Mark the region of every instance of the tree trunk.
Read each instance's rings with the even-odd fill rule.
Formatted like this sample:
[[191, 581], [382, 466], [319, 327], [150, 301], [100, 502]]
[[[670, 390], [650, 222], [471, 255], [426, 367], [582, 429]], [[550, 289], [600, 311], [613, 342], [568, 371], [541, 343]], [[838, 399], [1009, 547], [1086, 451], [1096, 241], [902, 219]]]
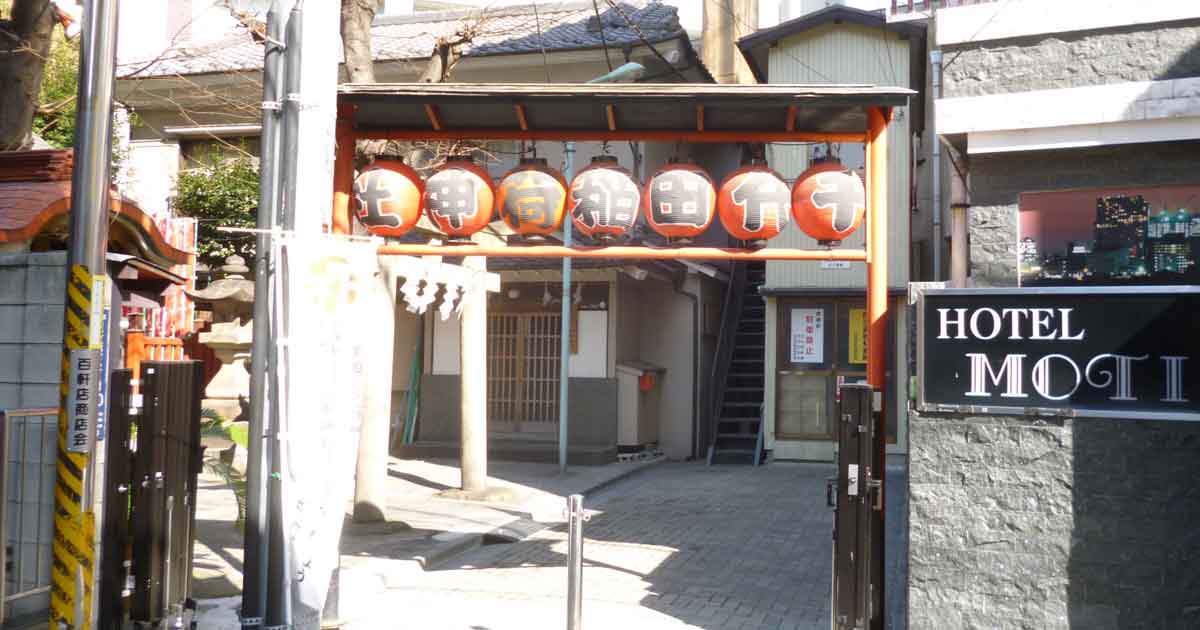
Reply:
[[371, 25], [376, 13], [382, 6], [382, 0], [342, 0], [340, 30], [343, 43], [346, 70], [349, 83], [375, 83], [371, 45]]
[[0, 23], [0, 150], [22, 150], [32, 145], [32, 126], [39, 99], [45, 64], [49, 54], [55, 15], [48, 0], [15, 0], [10, 21]]

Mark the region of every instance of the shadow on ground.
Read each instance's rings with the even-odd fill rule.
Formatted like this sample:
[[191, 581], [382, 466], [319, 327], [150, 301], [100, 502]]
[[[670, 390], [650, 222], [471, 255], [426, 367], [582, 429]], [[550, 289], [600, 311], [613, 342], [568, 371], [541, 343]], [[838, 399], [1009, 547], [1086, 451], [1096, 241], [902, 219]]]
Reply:
[[[585, 525], [584, 594], [588, 598], [622, 599], [706, 630], [733, 628], [812, 628], [829, 622], [831, 512], [824, 504], [824, 483], [834, 468], [826, 464], [775, 464], [758, 468], [734, 466], [707, 467], [699, 464], [663, 464], [587, 499], [585, 507], [598, 510]], [[556, 525], [527, 540], [455, 559], [443, 568], [448, 571], [565, 566], [566, 525]]]

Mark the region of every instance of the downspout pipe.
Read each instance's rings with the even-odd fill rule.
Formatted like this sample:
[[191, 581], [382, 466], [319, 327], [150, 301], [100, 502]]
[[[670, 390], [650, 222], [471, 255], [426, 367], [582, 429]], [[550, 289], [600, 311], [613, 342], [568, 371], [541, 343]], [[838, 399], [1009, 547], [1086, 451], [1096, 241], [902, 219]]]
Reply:
[[[270, 536], [267, 609], [264, 616], [263, 627], [292, 627], [292, 588], [290, 551], [286, 536], [287, 532], [282, 513], [283, 503], [282, 491], [281, 406], [280, 394], [287, 393], [277, 388], [270, 414], [268, 452], [270, 471], [268, 486]], [[277, 216], [277, 223], [285, 232], [295, 228], [298, 175], [297, 151], [299, 142], [299, 117], [301, 90], [303, 1], [292, 6], [286, 28], [286, 45], [284, 61], [282, 128], [281, 139], [279, 196], [281, 200]], [[277, 334], [287, 334], [286, 311], [282, 310], [283, 305], [276, 305], [276, 313], [281, 330], [276, 330]], [[277, 366], [271, 365], [271, 386], [275, 387], [280, 382]]]
[[943, 243], [941, 184], [941, 143], [937, 128], [937, 102], [941, 98], [942, 84], [942, 51], [933, 50], [929, 52], [931, 76], [932, 112], [930, 128], [931, 146], [932, 195], [933, 263], [933, 280], [938, 281], [943, 277], [941, 266], [941, 254]]
[[701, 339], [699, 324], [700, 295], [684, 290], [688, 274], [684, 274], [674, 287], [675, 293], [690, 300], [692, 304], [692, 345], [691, 357], [692, 369], [692, 392], [691, 396], [692, 440], [691, 459], [698, 457], [700, 452], [700, 430], [699, 380], [700, 376], [699, 357], [699, 347]]
[[267, 14], [267, 41], [264, 48], [263, 99], [259, 198], [256, 226], [259, 230], [255, 246], [255, 286], [253, 312], [253, 345], [251, 355], [250, 395], [251, 399], [248, 435], [247, 484], [245, 538], [245, 575], [242, 605], [240, 613], [242, 628], [248, 630], [261, 627], [267, 604], [268, 583], [267, 578], [269, 529], [268, 520], [267, 460], [264, 437], [268, 403], [267, 371], [270, 348], [270, 236], [264, 232], [275, 229], [279, 193], [276, 167], [279, 159], [279, 99], [283, 48], [277, 43], [283, 40], [282, 8], [276, 0]]
[[[565, 474], [567, 469], [569, 424], [569, 375], [570, 361], [571, 287], [572, 257], [563, 257], [561, 265], [562, 285], [560, 344], [559, 409], [558, 457], [560, 472]], [[628, 62], [604, 75], [594, 78], [586, 83], [606, 83], [636, 80], [644, 74], [645, 69], [640, 63]], [[567, 142], [564, 146], [564, 179], [569, 182], [573, 178], [574, 172], [575, 142]], [[573, 246], [572, 231], [572, 217], [566, 216], [562, 228], [562, 241], [565, 247]]]

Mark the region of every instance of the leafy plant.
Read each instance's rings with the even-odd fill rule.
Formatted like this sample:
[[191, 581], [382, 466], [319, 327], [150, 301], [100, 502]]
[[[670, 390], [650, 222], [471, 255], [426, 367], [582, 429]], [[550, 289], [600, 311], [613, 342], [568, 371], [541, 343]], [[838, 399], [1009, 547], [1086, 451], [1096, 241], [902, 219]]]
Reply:
[[[246, 511], [246, 481], [244, 476], [233, 464], [223, 461], [219, 455], [214, 456], [206, 455], [203, 462], [205, 469], [221, 478], [229, 489], [234, 493], [237, 504], [237, 517], [236, 524], [240, 527], [244, 522]], [[221, 414], [209, 408], [201, 408], [201, 437], [219, 437], [233, 441], [233, 436], [230, 428]]]
[[46, 61], [38, 106], [33, 125], [34, 132], [56, 148], [68, 148], [73, 146], [76, 115], [76, 104], [79, 64], [79, 38], [72, 40], [65, 38], [61, 29], [55, 28], [53, 32], [50, 54]]
[[217, 228], [224, 227], [255, 228], [259, 188], [259, 169], [253, 159], [245, 156], [230, 157], [212, 153], [201, 160], [199, 165], [179, 172], [176, 184], [175, 209], [184, 216], [196, 217], [199, 221], [198, 244], [200, 258], [210, 264], [220, 264], [226, 257], [235, 254], [251, 259], [254, 251], [254, 235], [223, 232]]

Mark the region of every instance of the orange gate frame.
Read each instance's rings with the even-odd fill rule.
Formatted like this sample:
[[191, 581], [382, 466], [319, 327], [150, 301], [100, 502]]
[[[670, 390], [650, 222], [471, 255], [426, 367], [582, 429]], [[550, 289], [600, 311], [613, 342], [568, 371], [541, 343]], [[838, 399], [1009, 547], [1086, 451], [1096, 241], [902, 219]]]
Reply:
[[[586, 246], [539, 245], [515, 248], [477, 245], [382, 244], [379, 255], [487, 257], [673, 259], [749, 261], [853, 261], [866, 263], [868, 335], [867, 380], [878, 398], [877, 435], [886, 436], [886, 339], [888, 312], [888, 126], [892, 113], [891, 105], [880, 105], [884, 96], [912, 95], [913, 91], [865, 86], [727, 86], [685, 85], [668, 88], [643, 84], [601, 88], [590, 85], [569, 86], [570, 92], [551, 94], [552, 86], [421, 84], [417, 86], [376, 84], [368, 86], [345, 85], [340, 89], [337, 112], [333, 202], [329, 224], [334, 235], [351, 233], [350, 197], [354, 178], [354, 156], [357, 139], [407, 140], [652, 141], [701, 143], [770, 142], [863, 142], [866, 161], [866, 245], [864, 249], [748, 249], [704, 247]], [[721, 97], [721, 90], [731, 94], [740, 91], [769, 98], [792, 92], [784, 121], [763, 119], [765, 130], [717, 130], [706, 122], [706, 106], [691, 97]], [[639, 129], [619, 128], [614, 102], [635, 106], [644, 90], [648, 96], [651, 90], [685, 108], [695, 108], [695, 127], [688, 129], [670, 128], [661, 121]], [[856, 94], [875, 102], [858, 101], [865, 114], [865, 132], [797, 130], [798, 103], [845, 106]], [[531, 107], [552, 103], [588, 108], [598, 101], [604, 102], [604, 123], [592, 123], [593, 128], [559, 129], [531, 129]], [[490, 110], [471, 113], [471, 117], [498, 121], [497, 111], [510, 107], [519, 128], [453, 126], [435, 101], [440, 97], [449, 108], [471, 97]], [[409, 106], [409, 118], [380, 124], [378, 107], [365, 111], [364, 119], [375, 115], [374, 125], [359, 126], [359, 109], [352, 97], [388, 96], [389, 92]], [[883, 545], [886, 439], [882, 439], [875, 454], [874, 467], [880, 486], [878, 501], [879, 545]], [[411, 116], [419, 103], [423, 117]], [[359, 100], [372, 106], [380, 101]]]
[[[548, 131], [493, 129], [443, 129], [439, 123], [428, 130], [357, 130], [354, 123], [354, 107], [339, 103], [336, 130], [337, 146], [334, 167], [334, 197], [330, 224], [334, 234], [349, 234], [351, 225], [350, 204], [354, 173], [354, 153], [356, 141], [370, 139], [583, 140], [600, 141], [641, 140], [715, 143], [746, 142], [863, 142], [865, 146], [867, 191], [866, 249], [747, 249], [700, 247], [603, 246], [599, 247], [547, 245], [512, 248], [504, 246], [391, 244], [379, 246], [379, 254], [415, 256], [480, 256], [487, 257], [671, 259], [750, 261], [850, 261], [867, 263], [868, 358], [867, 362], [868, 383], [877, 390], [883, 391], [886, 368], [886, 329], [888, 312], [887, 239], [888, 229], [887, 210], [887, 125], [891, 115], [891, 107], [867, 107], [868, 128], [866, 134], [783, 131], [778, 132], [648, 131]], [[881, 413], [880, 434], [886, 434]]]

